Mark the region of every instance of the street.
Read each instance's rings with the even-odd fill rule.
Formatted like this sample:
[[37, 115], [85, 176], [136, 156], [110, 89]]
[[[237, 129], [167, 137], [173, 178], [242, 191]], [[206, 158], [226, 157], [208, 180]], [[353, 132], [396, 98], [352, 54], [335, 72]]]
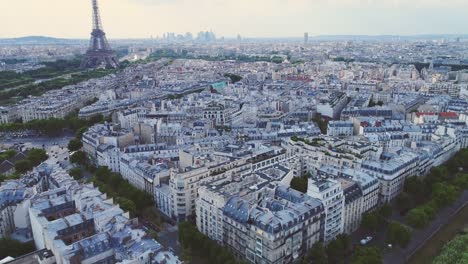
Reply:
[[173, 249], [174, 252], [178, 255], [180, 255], [181, 251], [180, 246], [178, 239], [178, 231], [177, 226], [171, 226], [167, 224], [165, 230], [158, 233], [158, 242], [160, 242], [165, 247]]
[[26, 146], [28, 146], [36, 148], [49, 148], [52, 146], [56, 145], [66, 147], [71, 139], [75, 136], [71, 134], [72, 135], [66, 135], [59, 137], [42, 137], [24, 138], [20, 138], [2, 139], [1, 145], [2, 144], [3, 144], [7, 146], [12, 146], [15, 144], [23, 144]]

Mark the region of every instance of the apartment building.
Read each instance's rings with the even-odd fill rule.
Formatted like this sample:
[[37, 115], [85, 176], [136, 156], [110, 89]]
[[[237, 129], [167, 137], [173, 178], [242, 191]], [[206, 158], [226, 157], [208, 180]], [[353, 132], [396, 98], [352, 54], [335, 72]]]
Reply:
[[224, 245], [236, 255], [252, 263], [291, 263], [298, 260], [316, 243], [323, 240], [325, 211], [322, 203], [318, 200], [284, 186], [279, 186], [270, 194], [269, 199], [260, 200], [255, 202], [249, 202], [237, 196], [230, 197], [223, 210], [224, 218]]
[[327, 132], [327, 136], [338, 137], [346, 137], [353, 136], [354, 132], [354, 126], [353, 122], [347, 121], [331, 121], [328, 123]]
[[380, 192], [380, 202], [385, 203], [389, 202], [397, 196], [402, 191], [405, 180], [408, 177], [417, 175], [419, 157], [416, 153], [400, 151], [394, 154], [390, 153], [384, 153], [382, 159], [378, 160], [369, 160], [363, 161], [361, 167], [363, 171], [370, 175], [375, 177], [379, 180], [381, 185]]
[[344, 230], [344, 221], [345, 199], [341, 185], [338, 181], [331, 179], [317, 179], [309, 178], [308, 185], [307, 195], [320, 200], [323, 204], [325, 211], [326, 218], [325, 218], [324, 241], [327, 242], [335, 239], [337, 235], [342, 234]]
[[199, 231], [205, 234], [214, 240], [223, 243], [223, 235], [224, 229], [223, 216], [223, 209], [230, 197], [237, 196], [247, 201], [257, 201], [267, 199], [268, 193], [277, 186], [289, 186], [292, 178], [292, 171], [288, 168], [279, 164], [275, 164], [265, 168], [252, 172], [245, 170], [238, 174], [229, 174], [219, 179], [208, 182], [202, 185], [198, 190], [198, 197], [196, 201], [196, 221]]
[[332, 119], [338, 119], [343, 109], [348, 103], [348, 98], [345, 93], [334, 91], [333, 91], [328, 94], [320, 99], [318, 104], [317, 105], [317, 113], [319, 113], [324, 117], [326, 117]]
[[60, 167], [48, 166], [44, 171], [47, 175], [49, 190], [43, 192], [32, 198], [29, 210], [30, 226], [34, 239], [36, 249], [48, 249], [54, 255], [56, 264], [99, 263], [166, 263], [164, 255], [171, 255], [175, 264], [181, 263], [171, 252], [167, 251], [155, 240], [147, 236], [146, 232], [138, 227], [136, 219], [130, 219], [129, 214], [123, 210], [104, 194], [90, 184], [86, 185], [80, 184], [75, 181]]

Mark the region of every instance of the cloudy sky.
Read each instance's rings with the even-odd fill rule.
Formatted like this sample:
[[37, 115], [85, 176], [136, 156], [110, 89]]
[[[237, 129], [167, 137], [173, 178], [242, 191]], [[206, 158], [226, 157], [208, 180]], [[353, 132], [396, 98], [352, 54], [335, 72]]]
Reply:
[[[245, 37], [301, 37], [305, 31], [313, 35], [359, 34], [375, 35], [388, 34], [410, 35], [419, 34], [468, 34], [468, 0], [99, 0], [104, 28], [109, 38], [147, 38], [151, 36], [159, 36], [166, 32], [185, 33], [211, 29], [219, 36], [231, 37], [240, 34]], [[87, 38], [91, 29], [91, 0], [0, 0], [0, 38], [39, 35], [66, 38]]]

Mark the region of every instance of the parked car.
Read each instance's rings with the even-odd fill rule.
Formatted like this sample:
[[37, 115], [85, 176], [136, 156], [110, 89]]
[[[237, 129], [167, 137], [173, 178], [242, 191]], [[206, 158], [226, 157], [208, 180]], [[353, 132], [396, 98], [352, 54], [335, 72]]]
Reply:
[[374, 237], [369, 236], [365, 238], [360, 241], [361, 246], [362, 245], [365, 245], [369, 243], [373, 238]]

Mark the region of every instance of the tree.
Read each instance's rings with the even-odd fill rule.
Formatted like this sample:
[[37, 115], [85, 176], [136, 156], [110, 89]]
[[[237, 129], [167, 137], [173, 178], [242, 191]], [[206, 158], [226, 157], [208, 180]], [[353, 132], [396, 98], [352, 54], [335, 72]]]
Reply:
[[383, 263], [380, 249], [376, 247], [358, 247], [353, 255], [351, 264], [379, 264]]
[[224, 73], [224, 77], [230, 78], [232, 83], [234, 84], [242, 80], [242, 77], [238, 75], [226, 73], [225, 75]]
[[88, 130], [88, 127], [86, 126], [84, 126], [75, 131], [76, 138], [81, 138], [84, 133]]
[[33, 243], [22, 243], [12, 239], [8, 238], [4, 238], [0, 239], [0, 259], [3, 259], [9, 256], [12, 257], [16, 257], [21, 256], [34, 251], [35, 247]]
[[399, 196], [397, 196], [395, 203], [397, 210], [401, 213], [399, 214], [406, 213], [412, 206], [412, 200], [410, 195], [406, 192], [402, 192]]
[[396, 244], [400, 245], [402, 247], [406, 247], [407, 245], [411, 239], [411, 232], [408, 228], [397, 222], [391, 222], [387, 230], [386, 239], [387, 243]]
[[73, 163], [81, 165], [86, 165], [87, 161], [87, 159], [86, 154], [82, 151], [78, 151], [71, 155], [70, 157], [70, 161]]
[[0, 154], [0, 162], [1, 162], [5, 160], [12, 158], [16, 153], [16, 151], [11, 149], [12, 150], [7, 150], [1, 153]]
[[460, 188], [465, 190], [468, 189], [468, 174], [459, 174], [454, 181], [454, 185], [459, 187]]
[[432, 196], [435, 201], [439, 207], [442, 207], [447, 206], [453, 203], [457, 198], [459, 194], [459, 193], [456, 187], [450, 184], [446, 183], [435, 183], [433, 186], [432, 192]]
[[48, 156], [45, 150], [41, 149], [31, 149], [27, 155], [27, 158], [31, 163], [33, 167], [36, 166], [37, 166], [43, 162], [44, 161], [48, 159]]
[[425, 181], [424, 183], [420, 178], [414, 176], [406, 179], [404, 186], [404, 191], [409, 194], [410, 194], [413, 199], [416, 203], [421, 203], [427, 200], [428, 195], [430, 191], [431, 190], [426, 187]]
[[443, 248], [439, 256], [434, 259], [432, 263], [435, 264], [459, 263], [468, 263], [468, 234], [462, 234], [457, 236], [451, 241], [446, 244]]
[[22, 174], [27, 172], [33, 169], [33, 167], [32, 163], [28, 159], [24, 159], [24, 160], [17, 161], [15, 164], [15, 168], [16, 172], [20, 173]]
[[328, 125], [328, 121], [324, 120], [320, 114], [317, 114], [313, 119], [314, 122], [317, 123], [318, 126], [321, 131], [322, 134], [327, 134]]
[[304, 264], [306, 263], [323, 264], [327, 264], [328, 262], [326, 253], [323, 244], [319, 242], [316, 242], [308, 252], [303, 261]]
[[137, 208], [134, 202], [130, 200], [125, 198], [119, 197], [116, 201], [123, 210], [126, 211], [130, 212], [131, 215], [134, 216], [137, 210]]
[[406, 217], [406, 222], [411, 226], [417, 228], [422, 228], [426, 226], [430, 220], [430, 218], [425, 211], [424, 208], [418, 207], [417, 208], [411, 209], [408, 213]]
[[82, 144], [81, 140], [80, 140], [76, 138], [75, 138], [71, 140], [70, 141], [68, 145], [68, 149], [71, 151], [76, 151], [82, 148], [83, 144]]
[[290, 187], [295, 190], [299, 191], [303, 193], [306, 193], [308, 188], [308, 175], [303, 175], [305, 176], [297, 177], [293, 177], [293, 179], [291, 181]]
[[156, 231], [152, 230], [150, 230], [148, 234], [149, 237], [155, 240], [158, 240], [158, 233]]
[[379, 228], [379, 216], [374, 212], [368, 212], [364, 214], [363, 213], [362, 222], [362, 226], [369, 231], [374, 232]]
[[191, 259], [192, 254], [203, 259], [200, 261], [203, 263], [226, 263], [233, 264], [237, 263], [235, 258], [231, 254], [228, 250], [222, 247], [198, 231], [195, 226], [187, 222], [179, 223], [178, 228], [179, 241], [182, 247], [182, 251], [185, 259]]
[[76, 180], [81, 180], [83, 178], [83, 174], [81, 169], [77, 167], [72, 169], [69, 172], [70, 175]]
[[333, 240], [329, 243], [326, 249], [328, 257], [328, 263], [343, 263], [347, 254], [348, 250], [349, 250], [351, 245], [351, 241], [348, 235], [342, 234], [340, 234]]
[[425, 177], [424, 181], [429, 188], [430, 190], [434, 184], [446, 181], [448, 178], [449, 173], [447, 167], [443, 166], [438, 166], [431, 169], [429, 174]]
[[[103, 183], [108, 184], [110, 180], [111, 176], [111, 172], [112, 173], [109, 168], [105, 166], [101, 166], [95, 171], [94, 175], [98, 181], [102, 182]], [[123, 187], [122, 190], [123, 192]]]
[[182, 250], [181, 257], [184, 262], [190, 263], [193, 257], [193, 255], [192, 251], [190, 247], [186, 248], [183, 248]]
[[392, 216], [392, 207], [387, 203], [385, 203], [379, 210], [378, 212], [380, 216], [384, 219], [388, 218]]
[[424, 212], [428, 218], [428, 221], [432, 220], [435, 216], [439, 208], [437, 203], [435, 200], [431, 200], [431, 201], [419, 207], [424, 211]]

